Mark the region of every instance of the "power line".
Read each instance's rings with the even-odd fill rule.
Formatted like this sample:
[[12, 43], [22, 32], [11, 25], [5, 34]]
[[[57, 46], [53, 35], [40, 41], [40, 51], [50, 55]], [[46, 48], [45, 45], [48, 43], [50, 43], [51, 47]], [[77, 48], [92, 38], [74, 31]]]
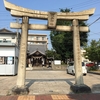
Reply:
[[89, 25], [87, 26], [90, 26], [96, 22], [100, 19], [100, 17], [97, 19]]
[[[69, 8], [74, 9], [77, 8], [75, 9], [81, 8], [88, 7], [92, 5], [99, 4], [100, 2], [100, 1], [94, 0], [90, 0], [92, 1], [89, 0], [87, 1], [86, 1], [76, 4], [65, 7], [64, 7], [61, 9], [65, 8]], [[57, 7], [57, 9], [58, 9], [58, 8]]]
[[94, 1], [96, 2], [85, 3], [87, 4], [77, 6], [72, 8], [75, 10], [76, 9], [88, 7], [89, 9], [89, 6], [93, 5], [98, 4], [100, 3], [100, 1]]
[[100, 37], [100, 32], [96, 33], [89, 34], [89, 36], [92, 35], [99, 35]]

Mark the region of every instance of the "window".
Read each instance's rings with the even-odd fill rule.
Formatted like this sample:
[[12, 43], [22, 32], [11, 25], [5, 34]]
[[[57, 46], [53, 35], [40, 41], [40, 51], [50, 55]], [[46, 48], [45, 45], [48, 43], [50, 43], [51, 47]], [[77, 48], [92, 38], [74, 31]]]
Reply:
[[4, 37], [3, 42], [6, 42], [6, 39]]
[[11, 43], [11, 41], [9, 40], [6, 42]]
[[31, 40], [34, 40], [34, 37], [31, 37]]
[[4, 64], [4, 57], [0, 57], [0, 64]]
[[8, 42], [4, 37], [3, 42]]
[[0, 40], [1, 43], [3, 41], [1, 40]]
[[82, 62], [82, 66], [85, 66], [84, 62]]
[[44, 42], [42, 42], [42, 44], [47, 44]]
[[14, 64], [14, 57], [10, 56], [8, 57], [0, 57], [0, 64]]
[[15, 36], [12, 36], [12, 39], [15, 39]]
[[36, 36], [36, 40], [39, 40], [38, 36], [37, 38]]
[[72, 63], [69, 63], [69, 66], [73, 66], [74, 65], [73, 61]]
[[7, 57], [7, 64], [14, 64], [14, 57]]
[[44, 37], [42, 37], [42, 40], [44, 40]]
[[[72, 61], [70, 64], [69, 62], [69, 66], [73, 66], [74, 64]], [[82, 64], [83, 67], [85, 65], [83, 61]]]
[[10, 40], [6, 40], [4, 37], [3, 42], [10, 43], [12, 42]]

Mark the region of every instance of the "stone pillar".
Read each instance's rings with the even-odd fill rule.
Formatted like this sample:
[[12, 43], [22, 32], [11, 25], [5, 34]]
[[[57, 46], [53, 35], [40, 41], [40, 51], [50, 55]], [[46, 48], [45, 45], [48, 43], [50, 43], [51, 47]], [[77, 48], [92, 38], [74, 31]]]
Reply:
[[74, 59], [75, 73], [75, 83], [76, 85], [80, 85], [84, 84], [83, 79], [82, 69], [81, 58], [81, 53], [80, 46], [80, 42], [79, 29], [78, 20], [73, 20], [73, 45], [74, 55]]
[[27, 44], [28, 34], [28, 30], [29, 18], [27, 17], [23, 17], [22, 20], [22, 32], [21, 36], [20, 49], [19, 56], [18, 71], [17, 82], [17, 86], [12, 89], [14, 95], [15, 94], [27, 94], [28, 93], [28, 89], [25, 85], [26, 70], [26, 65], [27, 51]]
[[78, 20], [74, 19], [73, 22], [73, 44], [74, 56], [74, 60], [75, 74], [75, 84], [71, 86], [71, 90], [76, 93], [89, 92], [91, 92], [91, 89], [87, 86], [84, 84], [83, 79], [82, 66], [81, 55], [80, 44], [80, 40], [79, 27]]

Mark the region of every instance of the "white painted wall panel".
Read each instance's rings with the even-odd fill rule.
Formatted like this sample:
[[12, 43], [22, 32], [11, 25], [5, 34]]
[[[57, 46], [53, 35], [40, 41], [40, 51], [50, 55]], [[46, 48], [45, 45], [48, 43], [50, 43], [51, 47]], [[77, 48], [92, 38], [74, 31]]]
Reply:
[[16, 74], [14, 70], [14, 65], [0, 65], [0, 75], [15, 75]]
[[[7, 39], [5, 40], [10, 40], [11, 42], [16, 44], [16, 35], [10, 35], [4, 34], [0, 34], [0, 40]], [[13, 40], [12, 37], [15, 37]]]
[[15, 56], [15, 47], [0, 47], [0, 56]]
[[[17, 73], [18, 66], [15, 65], [15, 62], [13, 65], [3, 64], [5, 65], [0, 65], [0, 75], [13, 75], [17, 74]], [[0, 56], [4, 56], [2, 57], [7, 56], [13, 56], [14, 58], [14, 63], [15, 61], [15, 47], [0, 47]]]
[[5, 75], [5, 71], [6, 69], [5, 65], [0, 65], [0, 75]]
[[14, 66], [15, 65], [6, 65], [6, 70], [5, 71], [6, 75], [14, 75], [14, 71], [15, 73], [14, 68], [15, 70]]

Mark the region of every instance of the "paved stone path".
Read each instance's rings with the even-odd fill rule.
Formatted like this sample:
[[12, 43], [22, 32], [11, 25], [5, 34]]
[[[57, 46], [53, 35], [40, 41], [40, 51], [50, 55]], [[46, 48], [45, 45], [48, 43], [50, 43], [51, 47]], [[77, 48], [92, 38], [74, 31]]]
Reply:
[[[59, 95], [63, 94], [64, 95], [69, 94], [73, 94], [73, 93], [70, 89], [70, 85], [75, 83], [75, 76], [71, 75], [66, 73], [66, 71], [26, 71], [26, 80], [25, 85], [29, 87], [29, 95], [56, 95], [61, 94]], [[7, 96], [6, 95], [10, 94], [10, 90], [16, 85], [17, 76], [0, 76], [0, 93], [1, 97], [3, 95]], [[83, 76], [84, 80], [84, 83], [90, 87], [91, 87], [92, 91], [92, 93], [100, 93], [100, 76], [98, 75], [88, 73], [87, 76]]]
[[[43, 94], [67, 94], [71, 93], [70, 88], [70, 84], [73, 84], [69, 81], [74, 81], [74, 77], [73, 79], [71, 75], [68, 75], [66, 73], [66, 71], [37, 71], [31, 72], [33, 71], [29, 72], [28, 70], [26, 78], [26, 83], [29, 88], [30, 92], [29, 94], [31, 95], [36, 94], [34, 95]], [[34, 76], [33, 74], [34, 72]], [[66, 78], [66, 74], [67, 76]], [[67, 77], [68, 79], [66, 79]]]

